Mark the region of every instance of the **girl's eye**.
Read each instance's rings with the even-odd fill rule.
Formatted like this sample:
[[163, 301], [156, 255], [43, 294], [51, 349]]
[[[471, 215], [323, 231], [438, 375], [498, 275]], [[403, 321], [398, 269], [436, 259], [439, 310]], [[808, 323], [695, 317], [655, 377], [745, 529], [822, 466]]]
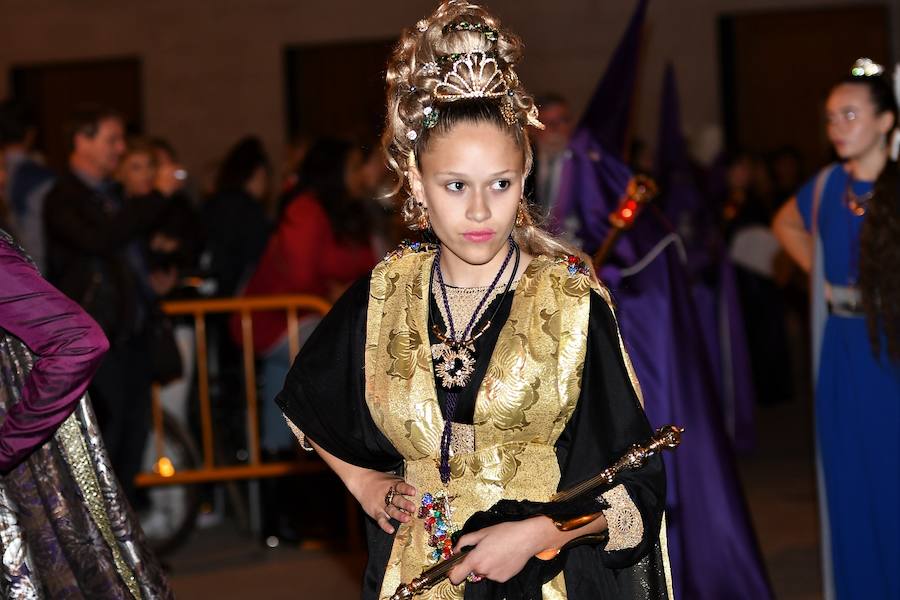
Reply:
[[501, 191], [505, 190], [509, 188], [511, 184], [509, 180], [498, 180], [492, 184], [492, 189], [496, 190]]
[[460, 192], [464, 189], [465, 185], [463, 182], [458, 181], [454, 181], [447, 184], [446, 187], [449, 191], [454, 192]]

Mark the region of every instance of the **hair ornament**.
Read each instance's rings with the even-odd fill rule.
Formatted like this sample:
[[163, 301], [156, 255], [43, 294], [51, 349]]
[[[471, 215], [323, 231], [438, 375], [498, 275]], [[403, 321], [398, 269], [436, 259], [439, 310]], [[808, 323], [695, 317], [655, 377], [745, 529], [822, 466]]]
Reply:
[[439, 110], [431, 106], [427, 106], [423, 108], [423, 113], [424, 117], [423, 121], [423, 125], [426, 129], [430, 129], [437, 125], [438, 120], [439, 116]]
[[428, 20], [424, 19], [420, 19], [416, 24], [416, 29], [420, 32], [424, 33], [428, 30], [429, 26]]
[[463, 22], [450, 24], [444, 27], [444, 33], [452, 31], [471, 31], [481, 33], [489, 42], [496, 42], [499, 36], [497, 30], [484, 23], [471, 23], [464, 21]]
[[858, 58], [851, 69], [851, 75], [855, 77], [866, 77], [879, 76], [884, 73], [884, 67], [868, 58]]
[[506, 80], [496, 59], [483, 52], [473, 52], [460, 55], [453, 63], [452, 67], [445, 75], [442, 81], [435, 87], [434, 94], [437, 99], [444, 101], [452, 101], [469, 98], [498, 97], [506, 95], [508, 88]]
[[500, 104], [500, 113], [506, 123], [511, 126], [518, 123], [518, 117], [514, 108], [510, 97], [506, 97]]
[[440, 75], [441, 71], [440, 66], [434, 61], [430, 61], [424, 63], [420, 69], [421, 73], [426, 76], [435, 76]]
[[411, 141], [415, 141], [416, 140], [418, 136], [417, 132], [413, 129], [411, 129], [407, 131], [406, 135], [407, 139]]

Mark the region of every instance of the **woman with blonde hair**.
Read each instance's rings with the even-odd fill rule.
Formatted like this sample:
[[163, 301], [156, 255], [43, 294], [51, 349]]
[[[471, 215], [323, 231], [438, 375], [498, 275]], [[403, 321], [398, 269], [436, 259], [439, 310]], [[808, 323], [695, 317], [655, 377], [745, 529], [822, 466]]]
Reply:
[[[669, 598], [664, 555], [659, 543], [665, 492], [664, 468], [659, 457], [619, 478], [584, 508], [600, 517], [572, 531], [559, 531], [550, 518], [539, 516], [490, 526], [452, 539], [470, 517], [504, 499], [544, 502], [556, 492], [592, 476], [651, 435], [631, 366], [620, 340], [608, 292], [579, 254], [534, 225], [521, 192], [532, 161], [527, 127], [541, 127], [533, 100], [514, 70], [522, 57], [522, 42], [480, 6], [451, 0], [403, 34], [387, 68], [387, 118], [383, 143], [408, 223], [438, 242], [405, 244], [349, 289], [315, 331], [296, 360], [277, 401], [302, 444], [317, 451], [343, 481], [368, 516], [369, 561], [363, 582], [365, 598], [388, 598], [398, 586], [465, 547], [472, 548], [444, 581], [423, 594], [422, 598]], [[542, 564], [533, 555], [561, 548], [576, 540], [552, 561]]]

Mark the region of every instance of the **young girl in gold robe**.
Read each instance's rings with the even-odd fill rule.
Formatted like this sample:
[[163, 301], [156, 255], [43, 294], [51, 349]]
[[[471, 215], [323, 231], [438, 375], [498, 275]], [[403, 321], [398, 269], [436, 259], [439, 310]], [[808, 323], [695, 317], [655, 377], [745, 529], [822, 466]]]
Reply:
[[[396, 588], [463, 547], [473, 548], [442, 583], [424, 593], [422, 598], [670, 598], [665, 555], [660, 539], [665, 493], [664, 469], [658, 457], [621, 477], [593, 501], [600, 517], [574, 531], [562, 532], [544, 515], [495, 525], [451, 539], [474, 512], [486, 510], [501, 499], [547, 501], [554, 493], [593, 476], [651, 434], [631, 366], [620, 340], [609, 294], [578, 254], [533, 224], [522, 190], [532, 159], [527, 127], [541, 127], [533, 99], [524, 89], [514, 69], [522, 57], [522, 43], [479, 6], [451, 0], [403, 34], [387, 69], [387, 116], [384, 146], [408, 223], [437, 242], [407, 244], [391, 254], [341, 298], [302, 349], [277, 400], [300, 442], [317, 451], [340, 477], [368, 515], [369, 562], [363, 585], [365, 598], [389, 598]], [[565, 548], [549, 569], [544, 567], [536, 594], [521, 585], [526, 573], [540, 567], [534, 554], [606, 532], [606, 539]]]

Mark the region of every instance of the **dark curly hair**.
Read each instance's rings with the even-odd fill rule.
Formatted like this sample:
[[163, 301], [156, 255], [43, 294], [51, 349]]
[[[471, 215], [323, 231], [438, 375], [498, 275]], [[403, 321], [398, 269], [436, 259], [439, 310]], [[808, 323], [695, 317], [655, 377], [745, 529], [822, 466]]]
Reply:
[[862, 225], [860, 236], [860, 273], [859, 284], [872, 347], [876, 356], [880, 355], [882, 344], [886, 343], [887, 353], [892, 362], [900, 363], [900, 180], [897, 163], [888, 163], [876, 182], [874, 195], [869, 203], [866, 217]]
[[[876, 356], [880, 356], [882, 343], [886, 342], [888, 355], [892, 361], [900, 363], [900, 196], [897, 167], [896, 163], [888, 163], [882, 171], [875, 185], [875, 193], [870, 201], [860, 233], [859, 284], [872, 348]], [[898, 109], [890, 80], [885, 74], [864, 76], [847, 76], [840, 83], [862, 85], [868, 88], [877, 114], [889, 113], [893, 115], [895, 128], [898, 123]]]

